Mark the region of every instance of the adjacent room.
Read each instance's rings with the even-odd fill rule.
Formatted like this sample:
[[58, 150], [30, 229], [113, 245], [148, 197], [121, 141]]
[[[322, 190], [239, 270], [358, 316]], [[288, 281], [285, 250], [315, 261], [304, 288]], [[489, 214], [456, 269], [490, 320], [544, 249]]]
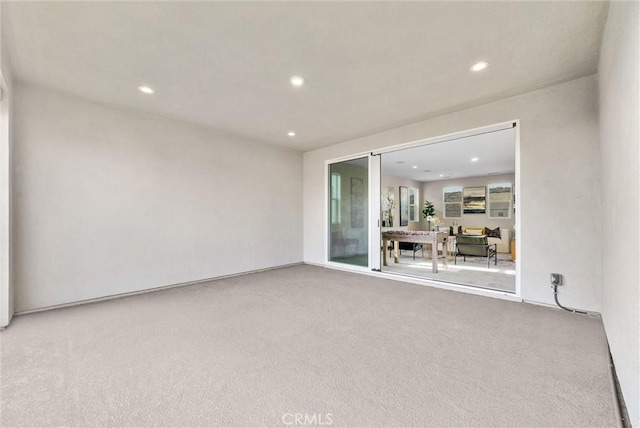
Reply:
[[[382, 271], [452, 283], [516, 293], [515, 220], [515, 161], [516, 133], [513, 127], [506, 129], [393, 151], [381, 155], [381, 201], [383, 248], [387, 249], [383, 255]], [[435, 260], [432, 244], [425, 240], [424, 231], [440, 233], [445, 241], [437, 244]], [[401, 241], [383, 240], [394, 235]], [[417, 242], [406, 242], [407, 236]], [[397, 245], [399, 254], [392, 253]]]
[[639, 3], [635, 1], [511, 2], [344, 2], [3, 1], [0, 9], [0, 426], [12, 427], [416, 426], [640, 427], [640, 172]]

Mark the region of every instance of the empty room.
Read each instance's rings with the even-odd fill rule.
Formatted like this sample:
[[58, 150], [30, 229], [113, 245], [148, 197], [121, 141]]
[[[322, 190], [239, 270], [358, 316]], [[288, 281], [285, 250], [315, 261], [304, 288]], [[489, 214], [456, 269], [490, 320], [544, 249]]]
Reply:
[[331, 427], [516, 427], [640, 427], [640, 61], [638, 1], [517, 2], [201, 1], [5, 1], [0, 1], [0, 427]]

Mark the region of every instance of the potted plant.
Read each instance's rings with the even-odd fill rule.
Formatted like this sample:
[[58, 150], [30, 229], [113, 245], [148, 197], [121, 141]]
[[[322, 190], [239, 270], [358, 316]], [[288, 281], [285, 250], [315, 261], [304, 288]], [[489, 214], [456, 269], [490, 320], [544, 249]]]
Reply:
[[435, 214], [435, 209], [434, 204], [427, 200], [425, 200], [425, 204], [424, 207], [422, 211], [423, 217], [427, 219], [428, 225], [428, 230], [431, 230], [431, 223], [432, 219]]

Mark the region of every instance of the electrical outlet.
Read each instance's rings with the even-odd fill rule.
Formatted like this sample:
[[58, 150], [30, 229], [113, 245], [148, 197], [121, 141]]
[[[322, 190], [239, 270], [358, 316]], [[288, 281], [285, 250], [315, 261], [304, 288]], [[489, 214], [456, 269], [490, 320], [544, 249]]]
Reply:
[[562, 285], [563, 281], [561, 280], [563, 279], [561, 274], [557, 273], [551, 273], [550, 275], [550, 279], [551, 285], [555, 286], [559, 286]]

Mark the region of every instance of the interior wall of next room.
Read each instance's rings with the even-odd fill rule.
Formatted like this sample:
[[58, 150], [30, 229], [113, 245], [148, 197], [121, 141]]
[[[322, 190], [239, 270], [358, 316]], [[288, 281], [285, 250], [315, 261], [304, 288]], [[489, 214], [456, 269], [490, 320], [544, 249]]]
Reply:
[[392, 188], [394, 197], [393, 216], [393, 225], [392, 229], [397, 230], [403, 230], [416, 228], [417, 230], [420, 226], [422, 216], [420, 212], [417, 223], [409, 221], [407, 226], [400, 226], [400, 187], [414, 188], [419, 189], [418, 206], [419, 202], [422, 198], [421, 191], [422, 183], [409, 179], [392, 175], [383, 174], [381, 178], [381, 192], [383, 196], [386, 189], [388, 188]]
[[462, 214], [462, 218], [456, 219], [444, 218], [443, 188], [452, 186], [469, 187], [485, 186], [485, 188], [490, 184], [507, 183], [511, 183], [515, 192], [515, 173], [504, 174], [496, 175], [443, 180], [427, 182], [423, 183], [422, 187], [423, 191], [423, 203], [425, 198], [433, 203], [436, 211], [436, 215], [441, 219], [443, 225], [450, 226], [454, 224], [469, 227], [488, 227], [493, 229], [497, 227], [513, 229], [515, 222], [515, 214], [512, 212], [511, 218], [502, 219], [494, 218], [489, 218], [488, 212], [488, 202], [486, 214]]

